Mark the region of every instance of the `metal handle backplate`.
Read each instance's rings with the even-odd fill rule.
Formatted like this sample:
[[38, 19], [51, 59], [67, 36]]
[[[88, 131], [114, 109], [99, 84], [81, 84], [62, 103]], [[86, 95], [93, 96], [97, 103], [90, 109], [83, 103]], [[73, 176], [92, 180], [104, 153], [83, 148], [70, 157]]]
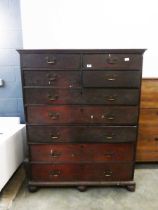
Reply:
[[49, 173], [50, 177], [51, 176], [57, 177], [61, 175], [61, 171], [59, 170], [51, 170]]

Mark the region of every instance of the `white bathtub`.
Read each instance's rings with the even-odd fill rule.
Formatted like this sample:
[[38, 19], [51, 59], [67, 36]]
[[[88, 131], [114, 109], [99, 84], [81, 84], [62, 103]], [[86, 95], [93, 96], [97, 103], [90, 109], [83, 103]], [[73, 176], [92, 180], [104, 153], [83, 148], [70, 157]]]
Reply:
[[25, 147], [26, 133], [25, 126], [24, 124], [20, 124], [20, 119], [17, 117], [0, 117], [0, 192], [4, 186], [16, 170], [21, 163], [23, 162], [25, 155]]

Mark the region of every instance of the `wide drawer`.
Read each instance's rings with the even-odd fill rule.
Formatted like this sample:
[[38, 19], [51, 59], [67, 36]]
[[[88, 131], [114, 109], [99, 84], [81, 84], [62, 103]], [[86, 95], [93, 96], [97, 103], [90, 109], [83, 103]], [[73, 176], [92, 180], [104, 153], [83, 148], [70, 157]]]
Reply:
[[102, 71], [89, 71], [89, 70], [83, 72], [83, 86], [86, 87], [128, 87], [137, 88], [140, 86], [141, 78], [141, 71]]
[[137, 124], [138, 112], [138, 107], [136, 106], [122, 106], [118, 107], [106, 106], [88, 106], [70, 105], [64, 106], [60, 105], [56, 106], [52, 106], [28, 106], [27, 109], [27, 121], [30, 123], [34, 124], [36, 123], [41, 124], [46, 123], [50, 124], [73, 123], [78, 124], [82, 123], [89, 124], [93, 124], [97, 123], [110, 125], [111, 124], [122, 124], [126, 125], [131, 124], [129, 125]]
[[55, 143], [78, 142], [106, 142], [110, 143], [117, 142], [132, 142], [136, 141], [137, 131], [137, 127], [135, 126], [82, 126], [43, 126], [27, 125], [28, 140], [29, 142], [40, 143]]
[[124, 143], [120, 144], [48, 144], [33, 144], [29, 146], [30, 156], [30, 161], [41, 162], [41, 161], [46, 162], [54, 162], [52, 163], [59, 162], [83, 162], [104, 161], [133, 161], [134, 155], [134, 144], [132, 143]]
[[123, 105], [137, 105], [139, 100], [139, 90], [137, 89], [89, 89], [85, 89], [82, 91], [79, 89], [66, 89], [46, 88], [26, 88], [24, 89], [25, 93], [24, 95], [25, 99], [25, 104], [107, 104], [114, 105], [112, 104]]
[[22, 57], [22, 67], [27, 68], [35, 68], [37, 67], [42, 68], [59, 69], [79, 69], [80, 67], [80, 55], [68, 54], [47, 54], [43, 53], [45, 54], [23, 54]]
[[34, 181], [57, 181], [109, 181], [128, 181], [132, 179], [133, 171], [133, 163], [113, 163], [109, 162], [111, 163], [102, 163], [80, 164], [76, 164], [72, 163], [66, 164], [32, 164], [30, 165], [31, 169], [31, 180]]
[[66, 88], [76, 88], [81, 86], [81, 76], [79, 71], [41, 71], [33, 71], [29, 70], [31, 71], [25, 71], [23, 72], [24, 76], [24, 86], [47, 86], [61, 88], [59, 87]]
[[88, 54], [83, 56], [83, 67], [86, 69], [123, 69], [141, 69], [142, 65], [142, 57], [141, 55], [131, 54], [90, 54], [92, 55]]

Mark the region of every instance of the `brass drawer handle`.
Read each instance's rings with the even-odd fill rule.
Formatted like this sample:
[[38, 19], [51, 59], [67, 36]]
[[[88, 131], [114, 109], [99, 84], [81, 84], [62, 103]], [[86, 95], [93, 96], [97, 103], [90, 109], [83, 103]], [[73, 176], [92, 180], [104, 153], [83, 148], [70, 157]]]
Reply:
[[53, 170], [49, 172], [50, 176], [52, 176], [57, 177], [61, 175], [61, 171], [59, 170]]
[[51, 85], [53, 81], [56, 81], [57, 79], [57, 75], [55, 74], [51, 75], [49, 72], [48, 74], [45, 75], [49, 78], [48, 84]]
[[101, 118], [104, 119], [110, 120], [114, 120], [116, 118], [112, 115], [110, 115], [108, 116], [102, 115]]
[[112, 175], [112, 171], [108, 170], [109, 171], [104, 171], [104, 175], [107, 177], [111, 177]]
[[113, 153], [108, 152], [103, 154], [105, 155], [103, 156], [110, 157], [110, 159], [113, 155]]
[[115, 78], [107, 78], [108, 81], [115, 81], [117, 79]]
[[108, 140], [112, 140], [114, 138], [111, 136], [106, 136], [107, 141]]
[[51, 61], [49, 57], [46, 57], [46, 60], [47, 64], [55, 64], [56, 62], [56, 58], [54, 57], [53, 56]]
[[107, 119], [110, 120], [114, 120], [116, 118], [113, 116], [108, 116]]
[[50, 153], [51, 157], [56, 158], [60, 157], [61, 155], [62, 154], [56, 151], [54, 151], [51, 149]]
[[110, 98], [110, 97], [106, 100], [111, 101], [115, 101], [117, 99], [113, 98]]
[[57, 120], [59, 117], [59, 113], [49, 112], [48, 115], [52, 120]]
[[51, 135], [51, 139], [55, 140], [59, 139], [59, 136], [57, 136]]
[[50, 64], [55, 64], [56, 61], [55, 60], [49, 61], [47, 59], [47, 63]]
[[116, 96], [108, 96], [107, 99], [109, 101], [115, 101], [116, 100]]
[[112, 73], [114, 74], [106, 74], [105, 77], [108, 81], [115, 81], [117, 79], [118, 75], [119, 74]]
[[50, 101], [54, 101], [58, 99], [58, 95], [53, 96], [50, 94], [48, 94], [48, 98]]

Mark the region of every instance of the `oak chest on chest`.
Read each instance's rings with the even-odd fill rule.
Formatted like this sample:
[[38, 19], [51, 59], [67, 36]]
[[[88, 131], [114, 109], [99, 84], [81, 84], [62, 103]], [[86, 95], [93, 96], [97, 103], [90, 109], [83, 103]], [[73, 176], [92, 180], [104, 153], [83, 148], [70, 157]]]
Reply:
[[27, 126], [28, 158], [26, 162], [28, 179], [29, 190], [32, 191], [36, 190], [38, 186], [77, 186], [80, 191], [85, 190], [87, 186], [93, 186], [97, 185], [104, 186], [112, 185], [125, 186], [129, 190], [134, 191], [135, 187], [135, 182], [133, 181], [134, 173], [135, 156], [139, 110], [140, 90], [142, 70], [142, 56], [145, 50], [141, 49], [133, 50], [120, 50], [19, 50], [21, 61], [21, 67], [23, 91], [25, 114]]

